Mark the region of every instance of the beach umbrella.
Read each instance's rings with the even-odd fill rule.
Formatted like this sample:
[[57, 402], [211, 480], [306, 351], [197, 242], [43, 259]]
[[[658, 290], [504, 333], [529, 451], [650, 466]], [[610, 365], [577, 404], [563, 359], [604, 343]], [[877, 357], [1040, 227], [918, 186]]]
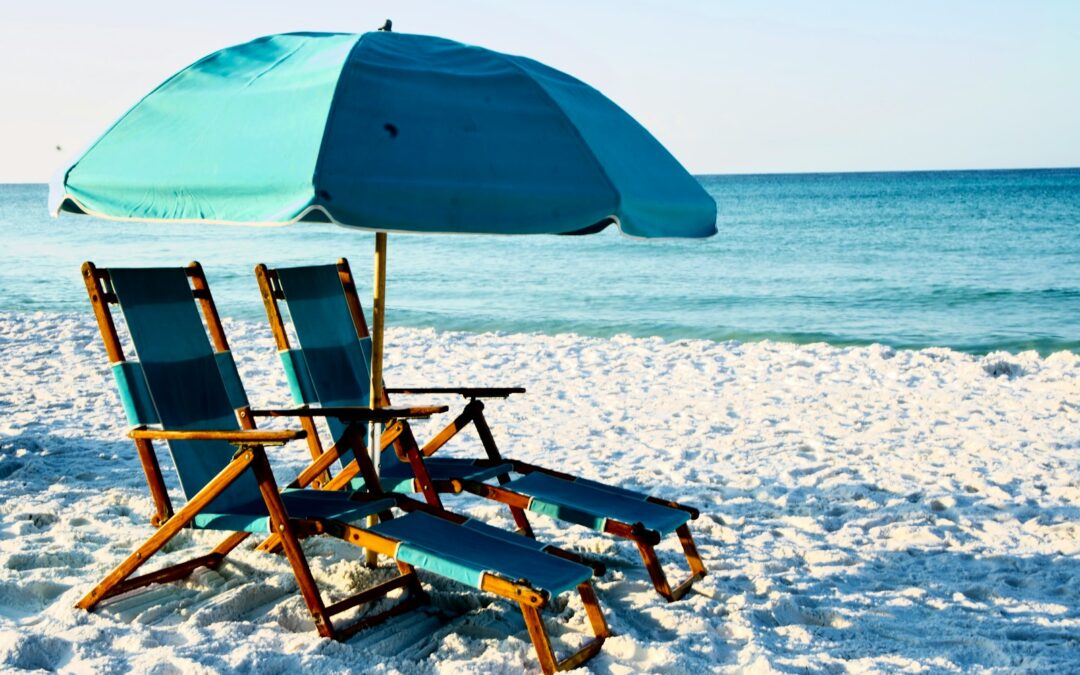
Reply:
[[715, 233], [715, 203], [696, 180], [639, 123], [594, 88], [536, 61], [434, 37], [381, 31], [362, 34], [296, 33], [268, 36], [212, 53], [177, 73], [140, 100], [50, 184], [49, 210], [148, 222], [281, 225], [300, 222], [327, 222], [376, 232], [372, 344], [372, 406], [381, 402], [387, 232], [525, 234], [588, 234], [614, 225], [631, 237], [706, 237]]

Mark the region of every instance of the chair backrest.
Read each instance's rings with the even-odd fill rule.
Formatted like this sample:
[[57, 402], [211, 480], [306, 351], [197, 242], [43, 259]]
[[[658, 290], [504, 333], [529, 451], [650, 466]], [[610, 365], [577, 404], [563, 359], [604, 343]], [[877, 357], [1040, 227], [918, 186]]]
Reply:
[[[98, 270], [109, 296], [120, 306], [137, 360], [126, 359], [122, 353], [111, 354], [113, 371], [128, 419], [132, 425], [157, 425], [170, 430], [239, 430], [236, 410], [249, 407], [230, 350], [214, 351], [195, 302], [200, 301], [213, 308], [208, 289], [202, 289], [202, 300], [197, 300], [189, 281], [190, 269], [205, 283], [197, 264], [188, 270], [183, 268], [113, 269]], [[183, 440], [167, 442], [185, 496], [190, 499], [230, 462], [237, 449], [226, 441]], [[205, 510], [225, 514], [242, 504], [250, 504], [259, 494], [256, 479], [250, 469], [217, 497]], [[116, 331], [110, 316], [109, 322], [100, 322], [106, 343], [120, 344], [115, 335], [105, 335], [107, 330]]]
[[[370, 402], [371, 342], [361, 315], [354, 320], [338, 265], [323, 265], [272, 269], [291, 319], [298, 346], [279, 350], [295, 402], [299, 404], [330, 406], [368, 406]], [[332, 418], [327, 419], [335, 443], [339, 441], [346, 425]], [[383, 465], [400, 461], [394, 453], [384, 453], [381, 459]], [[346, 465], [351, 459], [351, 454], [343, 453], [341, 462]]]

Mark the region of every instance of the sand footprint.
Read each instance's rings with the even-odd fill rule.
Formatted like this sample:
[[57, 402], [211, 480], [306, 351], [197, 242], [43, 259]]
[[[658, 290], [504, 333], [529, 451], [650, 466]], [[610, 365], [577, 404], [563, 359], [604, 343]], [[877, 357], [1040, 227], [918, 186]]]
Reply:
[[82, 551], [57, 551], [53, 552], [27, 553], [14, 553], [9, 556], [4, 566], [9, 569], [20, 571], [25, 571], [44, 568], [81, 568], [93, 564], [94, 560], [92, 556]]
[[72, 650], [70, 642], [58, 637], [5, 631], [0, 633], [0, 665], [5, 669], [17, 669], [31, 671], [39, 670], [54, 671], [69, 660]]
[[784, 594], [778, 594], [769, 613], [778, 626], [801, 625], [816, 626], [830, 628], [846, 628], [851, 624], [831, 610], [798, 603], [792, 596]]

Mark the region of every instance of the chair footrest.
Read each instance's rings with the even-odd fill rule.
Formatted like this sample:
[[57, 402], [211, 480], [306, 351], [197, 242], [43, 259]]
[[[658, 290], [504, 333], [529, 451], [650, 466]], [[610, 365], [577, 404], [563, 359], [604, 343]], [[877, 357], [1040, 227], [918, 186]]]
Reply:
[[382, 522], [372, 528], [372, 532], [399, 541], [395, 556], [398, 560], [478, 588], [482, 587], [484, 575], [492, 573], [509, 580], [525, 579], [533, 589], [555, 595], [577, 586], [593, 577], [591, 568], [540, 551], [543, 544], [473, 520], [459, 524], [422, 512], [416, 511], [397, 518]]
[[648, 495], [633, 492], [582, 479], [568, 480], [538, 471], [534, 471], [501, 486], [530, 497], [528, 510], [602, 531], [608, 519], [628, 524], [640, 523], [646, 528], [663, 535], [674, 531], [689, 520], [691, 516], [687, 511], [648, 501]]

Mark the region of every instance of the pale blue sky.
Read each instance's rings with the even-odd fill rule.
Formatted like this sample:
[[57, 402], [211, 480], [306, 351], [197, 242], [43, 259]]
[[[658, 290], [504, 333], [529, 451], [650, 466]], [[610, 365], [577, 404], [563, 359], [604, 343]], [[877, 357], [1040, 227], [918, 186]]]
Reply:
[[497, 2], [493, 0], [389, 2], [238, 2], [199, 0], [171, 3], [101, 0], [92, 3], [64, 1], [8, 6], [0, 25], [0, 181], [43, 181], [75, 150], [88, 143], [141, 96], [171, 74], [212, 50], [270, 33], [303, 30], [366, 31], [391, 16], [398, 31], [433, 34], [536, 58], [591, 83], [638, 118], [694, 173], [724, 173], [1079, 166], [1080, 157], [1080, 1], [992, 2], [756, 2], [598, 1]]

